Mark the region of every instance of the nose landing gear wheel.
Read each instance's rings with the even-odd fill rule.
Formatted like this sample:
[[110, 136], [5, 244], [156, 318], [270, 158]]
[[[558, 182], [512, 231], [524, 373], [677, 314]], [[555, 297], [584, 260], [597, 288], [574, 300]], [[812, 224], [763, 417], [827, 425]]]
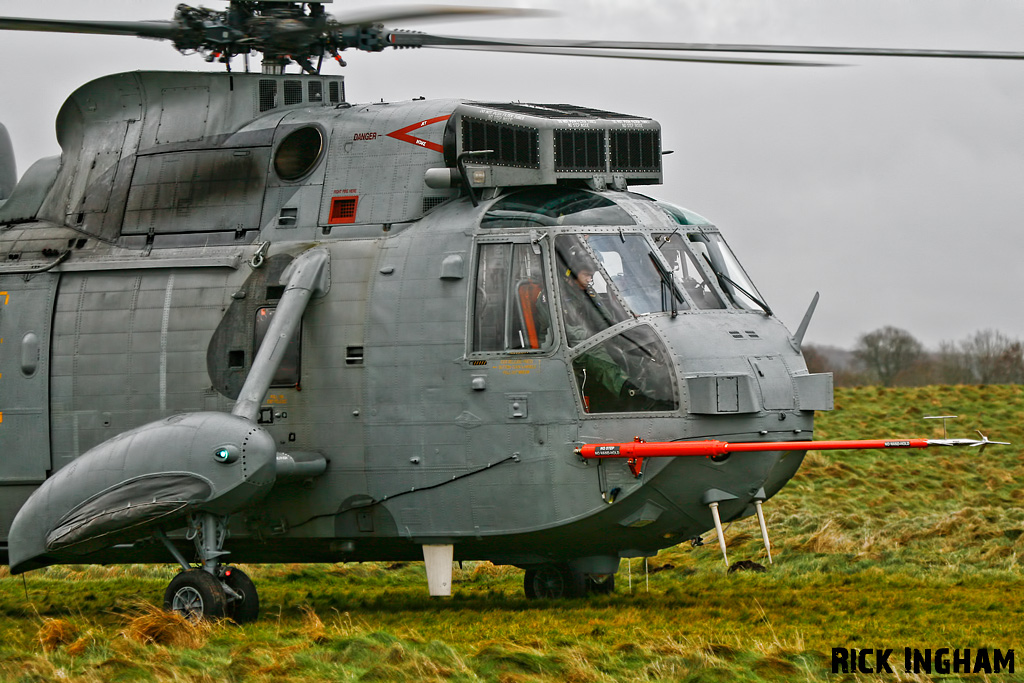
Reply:
[[164, 594], [164, 609], [178, 613], [192, 621], [203, 619], [218, 619], [224, 617], [227, 600], [221, 582], [203, 569], [192, 569], [180, 573], [173, 578]]

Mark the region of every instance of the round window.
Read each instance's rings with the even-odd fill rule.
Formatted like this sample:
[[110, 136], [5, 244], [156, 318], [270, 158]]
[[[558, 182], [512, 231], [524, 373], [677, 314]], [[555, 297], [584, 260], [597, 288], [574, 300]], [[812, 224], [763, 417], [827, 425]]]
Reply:
[[317, 127], [309, 126], [297, 130], [287, 135], [278, 147], [274, 159], [274, 167], [277, 174], [280, 178], [290, 181], [297, 180], [311, 171], [317, 163], [323, 151], [323, 135]]

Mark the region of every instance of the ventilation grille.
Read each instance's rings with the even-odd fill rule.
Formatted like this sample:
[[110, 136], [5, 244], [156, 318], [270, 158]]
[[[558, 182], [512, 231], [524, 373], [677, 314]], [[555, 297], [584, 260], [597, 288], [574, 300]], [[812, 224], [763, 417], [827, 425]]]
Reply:
[[606, 158], [606, 139], [604, 130], [554, 130], [554, 150], [555, 154], [554, 165], [556, 171], [592, 171], [601, 172], [605, 170]]
[[355, 222], [358, 199], [358, 196], [333, 197], [332, 199], [328, 223], [331, 224], [343, 224]]
[[424, 196], [422, 202], [422, 211], [425, 213], [448, 200], [450, 198], [446, 196]]
[[336, 104], [340, 103], [341, 99], [340, 92], [340, 84], [337, 82], [329, 82], [329, 93], [330, 103]]
[[475, 162], [495, 164], [493, 165], [535, 169], [540, 167], [539, 146], [539, 133], [537, 129], [469, 118], [462, 118], [462, 129], [463, 151], [494, 150], [494, 154], [476, 155], [471, 159]]
[[264, 112], [277, 107], [277, 85], [276, 81], [267, 79], [259, 80], [259, 111]]
[[661, 168], [660, 139], [660, 131], [650, 130], [611, 130], [610, 134], [611, 152], [611, 170], [616, 171], [645, 171], [660, 172]]
[[295, 80], [288, 80], [284, 82], [284, 105], [289, 105], [300, 104], [303, 100], [302, 95], [303, 93], [302, 82]]
[[317, 102], [323, 102], [323, 84], [319, 81], [308, 81], [308, 101], [312, 103]]

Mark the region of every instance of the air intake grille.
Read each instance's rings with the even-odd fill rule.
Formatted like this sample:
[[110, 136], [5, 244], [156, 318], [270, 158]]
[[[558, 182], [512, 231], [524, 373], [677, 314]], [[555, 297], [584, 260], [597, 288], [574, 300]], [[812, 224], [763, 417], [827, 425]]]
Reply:
[[340, 95], [340, 84], [337, 82], [329, 82], [329, 101], [334, 104], [338, 104], [341, 100]]
[[323, 84], [319, 81], [308, 81], [308, 102], [322, 102], [323, 98]]
[[284, 82], [284, 105], [292, 105], [300, 103], [303, 101], [302, 94], [302, 82], [295, 80], [288, 80]]
[[449, 196], [424, 196], [422, 202], [422, 211], [425, 213], [448, 200]]
[[264, 112], [277, 107], [277, 83], [273, 80], [265, 79], [259, 81], [259, 111]]
[[537, 129], [469, 118], [462, 118], [462, 137], [463, 151], [494, 150], [493, 154], [474, 156], [472, 161], [504, 166], [527, 168], [540, 168], [539, 147], [539, 133]]
[[554, 130], [554, 163], [556, 171], [592, 171], [601, 172], [605, 171], [606, 157], [606, 142], [604, 130]]
[[610, 134], [611, 150], [611, 170], [616, 171], [632, 172], [641, 171], [660, 172], [661, 168], [660, 131], [650, 130], [611, 130]]

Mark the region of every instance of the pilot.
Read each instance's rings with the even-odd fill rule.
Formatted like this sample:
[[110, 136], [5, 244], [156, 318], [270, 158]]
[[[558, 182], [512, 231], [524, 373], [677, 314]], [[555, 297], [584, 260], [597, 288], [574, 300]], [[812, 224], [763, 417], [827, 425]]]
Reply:
[[[593, 287], [595, 273], [600, 272], [596, 263], [582, 247], [575, 247], [564, 257], [560, 254], [560, 261], [565, 267], [560, 288], [564, 327], [569, 345], [574, 346], [615, 324], [615, 316]], [[573, 363], [588, 412], [603, 412], [627, 410], [629, 401], [635, 393], [635, 387], [629, 381], [627, 371], [614, 361], [606, 347], [607, 343], [594, 346], [579, 356]]]
[[611, 315], [593, 287], [594, 274], [598, 268], [589, 257], [573, 253], [572, 260], [567, 263], [561, 288], [563, 315], [569, 346], [574, 346], [615, 323]]

